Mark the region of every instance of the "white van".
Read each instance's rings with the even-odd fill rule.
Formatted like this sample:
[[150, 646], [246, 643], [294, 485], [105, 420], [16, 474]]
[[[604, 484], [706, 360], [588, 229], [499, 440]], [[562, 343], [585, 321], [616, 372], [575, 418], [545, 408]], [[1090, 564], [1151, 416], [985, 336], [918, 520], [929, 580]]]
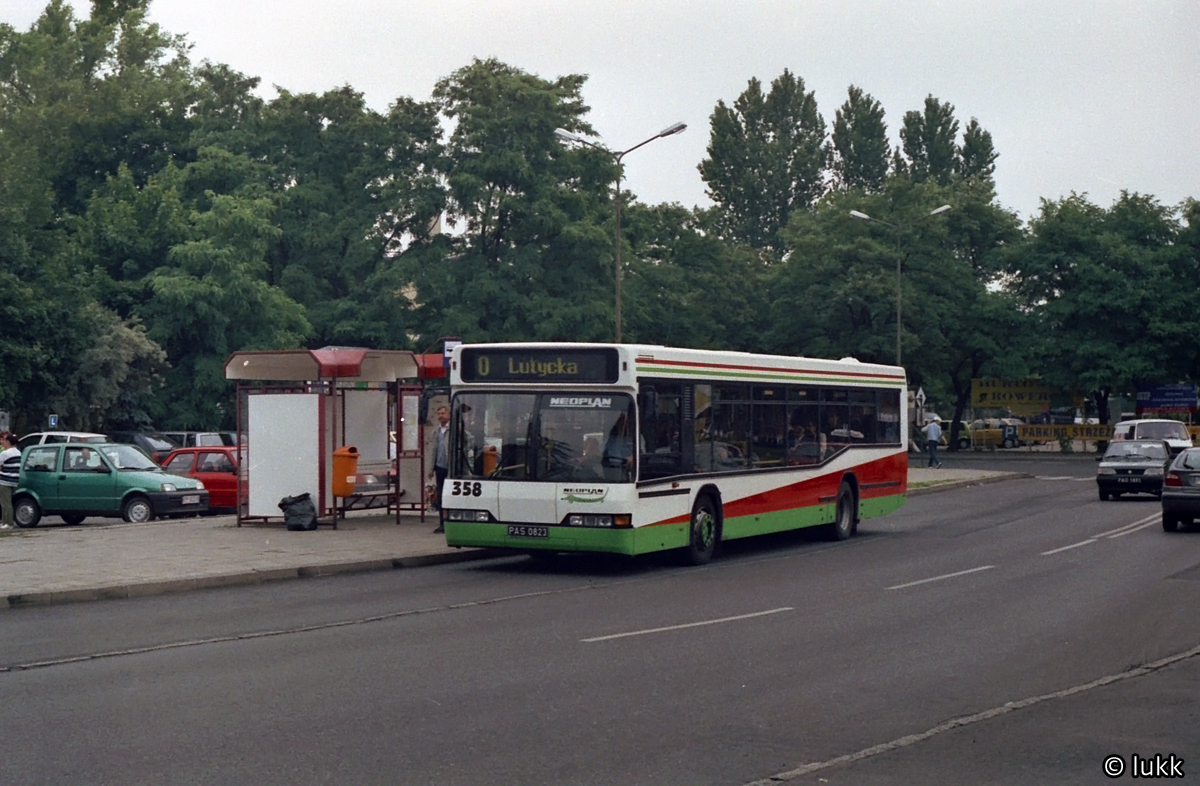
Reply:
[[1141, 439], [1166, 440], [1173, 455], [1193, 446], [1186, 425], [1178, 421], [1166, 419], [1137, 419], [1119, 422], [1114, 426], [1113, 441]]

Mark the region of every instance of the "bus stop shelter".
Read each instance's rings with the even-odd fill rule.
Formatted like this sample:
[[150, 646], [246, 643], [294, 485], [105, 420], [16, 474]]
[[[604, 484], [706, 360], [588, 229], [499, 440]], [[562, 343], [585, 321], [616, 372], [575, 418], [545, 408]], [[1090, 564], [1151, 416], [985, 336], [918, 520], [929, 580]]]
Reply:
[[[308, 492], [317, 510], [319, 521], [335, 526], [348, 509], [386, 508], [400, 523], [400, 510], [419, 511], [423, 521], [427, 503], [423, 491], [424, 431], [419, 419], [423, 372], [418, 356], [406, 351], [329, 347], [315, 350], [237, 351], [224, 364], [225, 379], [238, 381], [237, 414], [240, 461], [239, 465], [237, 521], [281, 519], [280, 500]], [[357, 478], [372, 476], [381, 480], [365, 488], [358, 484], [351, 495], [334, 497], [334, 451], [341, 447], [354, 447], [357, 452]]]

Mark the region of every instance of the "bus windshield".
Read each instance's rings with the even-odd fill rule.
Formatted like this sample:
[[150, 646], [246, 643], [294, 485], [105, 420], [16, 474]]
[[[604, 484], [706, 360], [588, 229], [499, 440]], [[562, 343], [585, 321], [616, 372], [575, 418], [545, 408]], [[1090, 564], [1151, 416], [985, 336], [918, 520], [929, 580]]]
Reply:
[[636, 421], [633, 399], [628, 394], [583, 392], [527, 393], [507, 392], [474, 392], [455, 395], [452, 407], [452, 462], [449, 477], [565, 482], [632, 482], [634, 478], [634, 425]]

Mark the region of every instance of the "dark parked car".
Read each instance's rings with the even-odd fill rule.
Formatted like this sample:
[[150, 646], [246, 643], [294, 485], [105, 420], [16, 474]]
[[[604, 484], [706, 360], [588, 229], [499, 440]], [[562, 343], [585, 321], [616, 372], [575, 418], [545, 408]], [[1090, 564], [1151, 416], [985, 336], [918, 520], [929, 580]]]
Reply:
[[1046, 410], [1036, 414], [1029, 419], [1029, 424], [1046, 425], [1071, 425], [1075, 423], [1076, 415], [1074, 409], [1059, 409], [1055, 410]]
[[1166, 468], [1170, 461], [1170, 448], [1164, 440], [1125, 440], [1110, 442], [1106, 452], [1100, 459], [1097, 480], [1100, 499], [1118, 498], [1124, 493], [1149, 493], [1157, 495], [1162, 491]]
[[165, 435], [157, 432], [137, 432], [121, 431], [119, 432], [106, 432], [109, 439], [115, 443], [131, 444], [137, 446], [157, 463], [161, 465], [170, 452], [179, 446]]
[[1165, 532], [1175, 532], [1180, 524], [1191, 524], [1195, 519], [1200, 518], [1200, 448], [1190, 448], [1181, 452], [1168, 467], [1162, 491], [1162, 526]]

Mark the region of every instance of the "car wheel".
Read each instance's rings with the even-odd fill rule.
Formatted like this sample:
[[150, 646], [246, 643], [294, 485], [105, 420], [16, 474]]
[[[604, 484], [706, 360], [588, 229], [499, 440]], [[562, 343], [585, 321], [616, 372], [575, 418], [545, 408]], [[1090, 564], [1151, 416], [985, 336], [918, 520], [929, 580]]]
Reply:
[[1176, 532], [1180, 522], [1177, 516], [1164, 513], [1162, 517], [1162, 527], [1165, 532]]
[[1015, 447], [1015, 441], [1011, 438], [1007, 438], [1002, 442], [1002, 447], [1008, 449]]
[[1110, 497], [1110, 493], [1100, 489], [1099, 494], [1099, 499], [1102, 501], [1107, 501]]
[[843, 481], [838, 492], [836, 506], [835, 521], [828, 526], [827, 533], [830, 540], [841, 541], [849, 539], [854, 534], [856, 514], [854, 500], [854, 495], [848, 482]]
[[61, 518], [69, 525], [75, 526], [80, 524], [85, 520], [85, 516], [80, 514], [62, 514]]
[[14, 520], [18, 527], [25, 528], [31, 528], [37, 526], [42, 515], [40, 507], [36, 501], [29, 497], [20, 497], [14, 503]]
[[137, 523], [145, 523], [153, 520], [154, 516], [153, 509], [148, 499], [142, 496], [132, 496], [125, 503], [122, 512], [122, 517], [126, 522]]
[[718, 517], [716, 505], [708, 494], [701, 494], [694, 504], [690, 520], [689, 546], [687, 552], [688, 561], [693, 565], [703, 565], [710, 561], [714, 553], [718, 535]]
[[960, 438], [958, 441], [958, 448], [961, 450], [965, 450], [971, 448], [971, 443], [969, 439], [965, 438]]

